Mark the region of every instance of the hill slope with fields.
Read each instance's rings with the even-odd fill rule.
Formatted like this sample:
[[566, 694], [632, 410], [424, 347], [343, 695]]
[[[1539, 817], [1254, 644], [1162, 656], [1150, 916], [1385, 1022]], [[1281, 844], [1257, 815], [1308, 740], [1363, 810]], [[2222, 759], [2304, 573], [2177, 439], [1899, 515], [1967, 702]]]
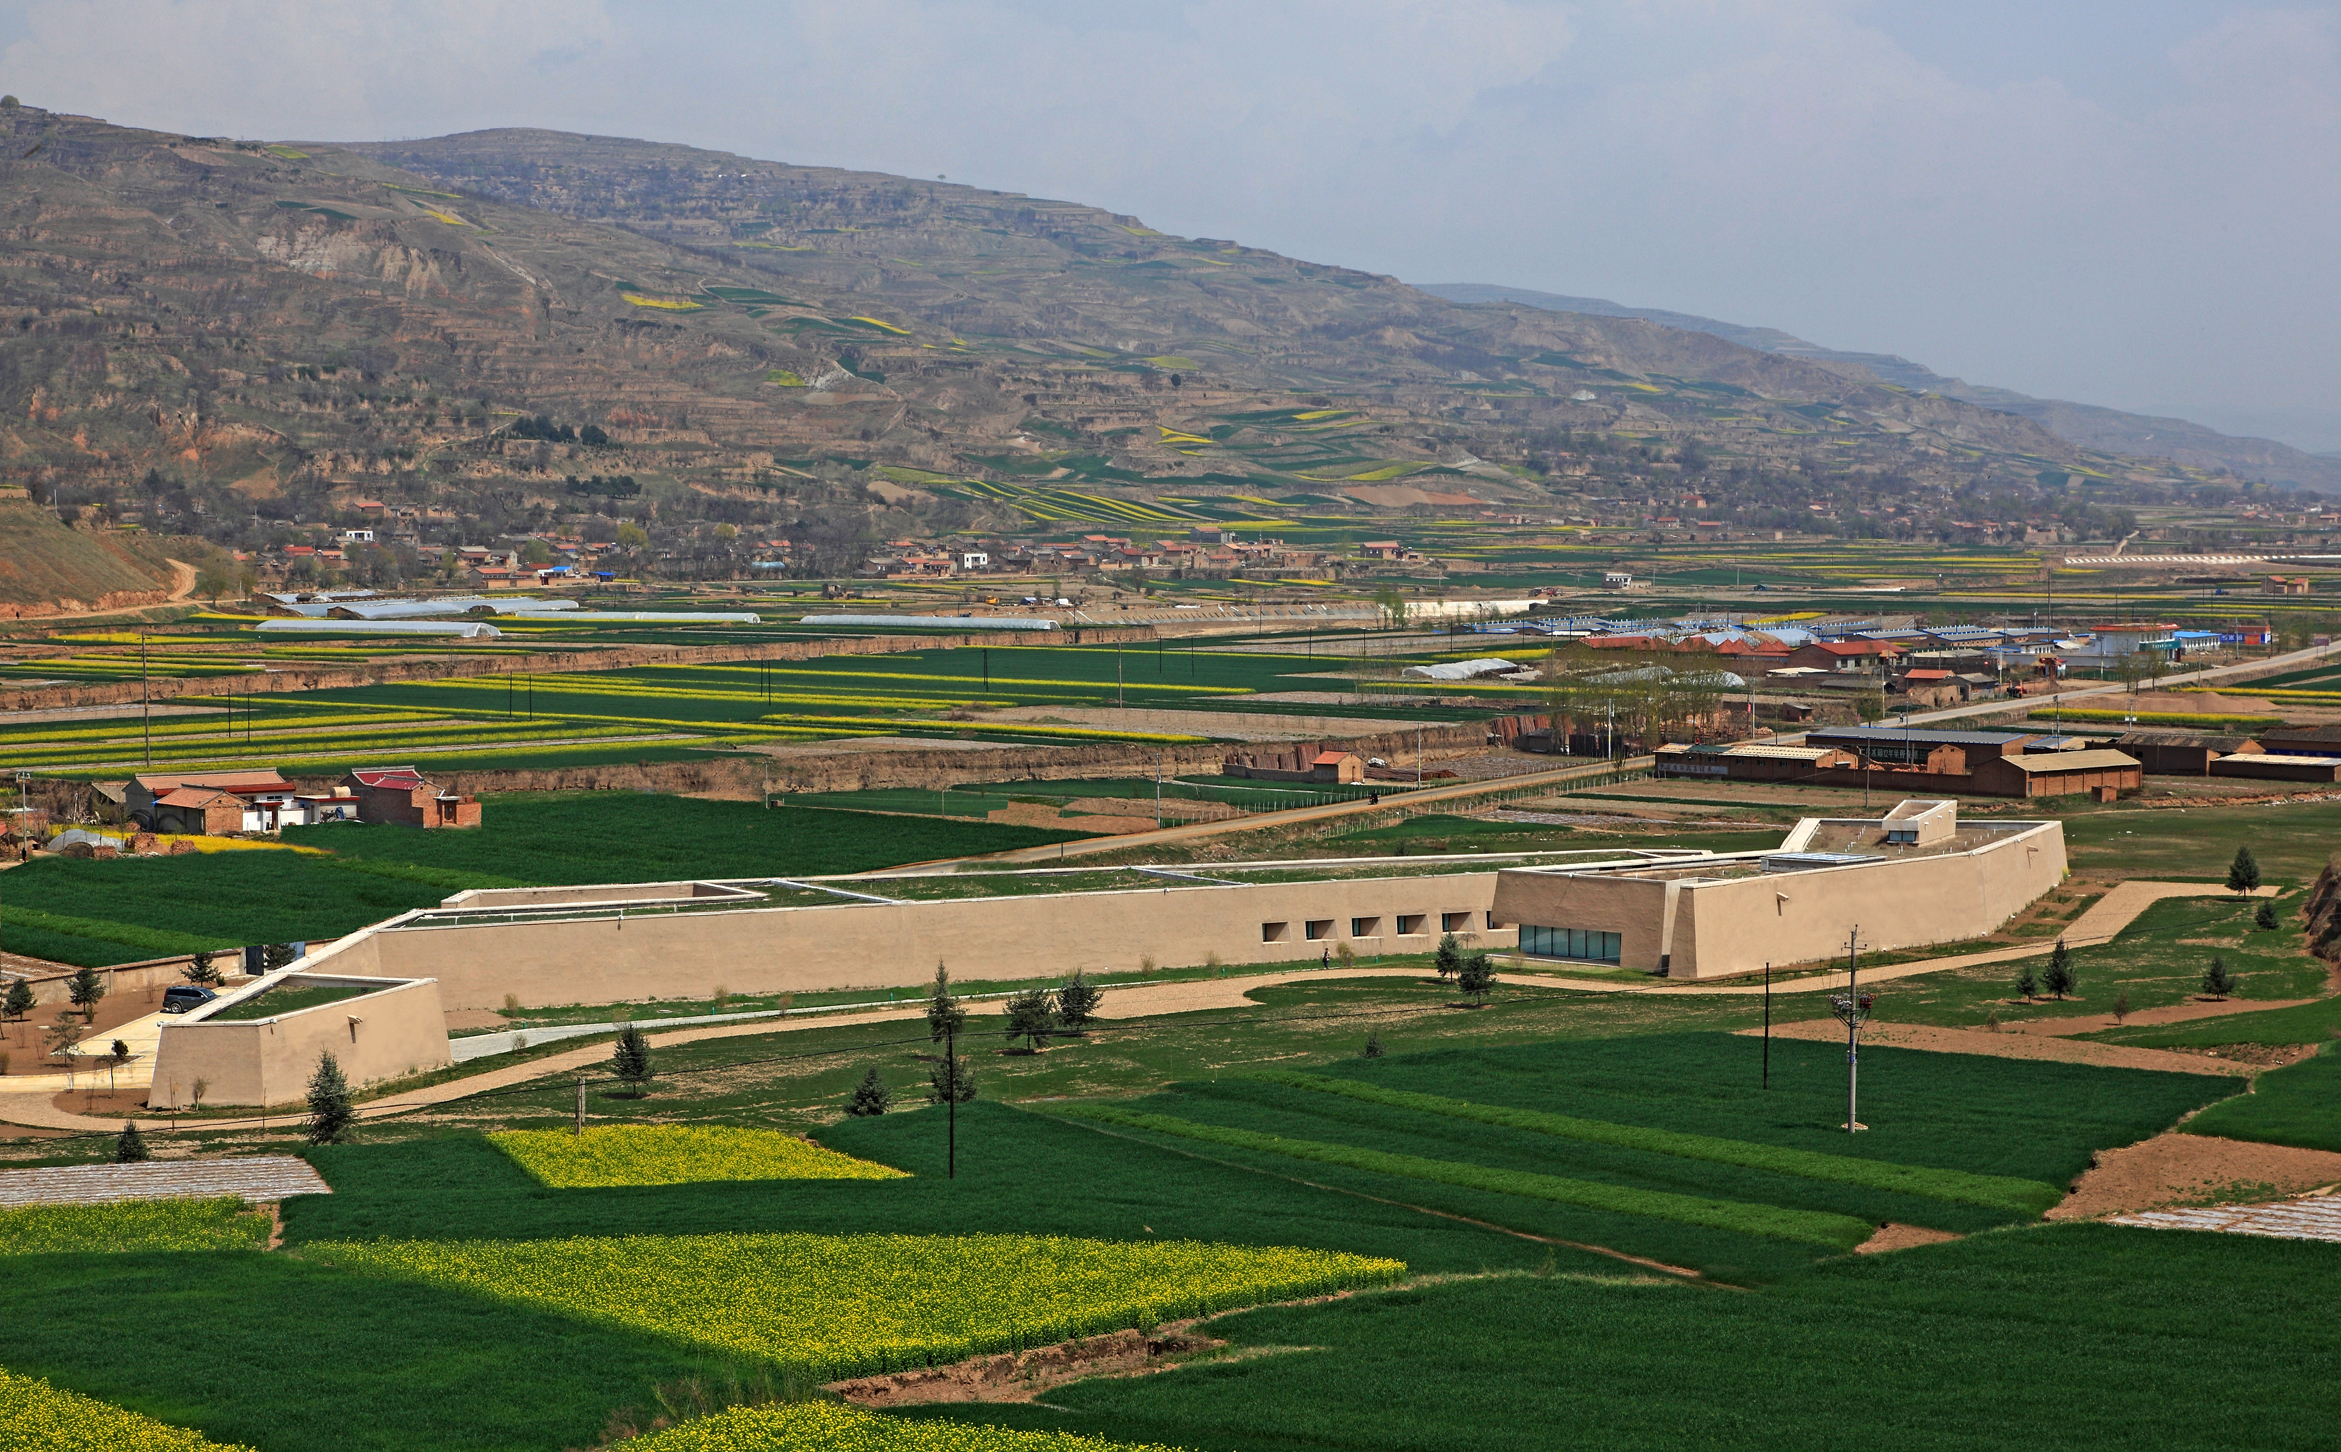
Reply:
[[173, 573], [162, 559], [160, 546], [136, 536], [78, 530], [63, 526], [56, 513], [21, 499], [0, 499], [0, 609], [30, 607], [25, 614], [52, 608], [70, 611], [122, 603], [144, 603], [120, 597], [158, 596], [169, 588]]
[[2247, 478], [2316, 489], [2341, 489], [2341, 459], [2313, 454], [2273, 440], [2234, 436], [2182, 419], [2130, 413], [2106, 407], [2038, 397], [1942, 375], [1898, 355], [1833, 350], [1777, 329], [1742, 325], [1660, 309], [1628, 307], [1607, 300], [1552, 294], [1496, 284], [1421, 284], [1424, 292], [1466, 305], [1524, 305], [1561, 313], [1642, 319], [1678, 329], [1706, 333], [1764, 352], [1807, 360], [1856, 378], [1871, 378], [1916, 391], [1930, 392], [2029, 419], [2078, 448], [2167, 459], [2194, 467], [2230, 470]]
[[1106, 492], [1137, 522], [1267, 520], [1296, 499], [1355, 510], [1557, 507], [1682, 483], [1806, 522], [1809, 501], [1904, 492], [1972, 517], [2071, 477], [2165, 488], [2198, 481], [2186, 469], [2079, 449], [2028, 419], [1674, 326], [1508, 304], [1466, 307], [1384, 278], [1221, 241], [1167, 236], [1132, 218], [1072, 203], [629, 140], [518, 130], [376, 145], [281, 144], [171, 135], [25, 107], [0, 114], [0, 313], [18, 320], [0, 339], [0, 477], [55, 505], [139, 502], [148, 524], [246, 547], [361, 518], [360, 499], [442, 508], [471, 538], [532, 527], [561, 512], [653, 521], [665, 555], [715, 548], [693, 532], [880, 515], [871, 528], [1016, 528], [1118, 518], [1114, 506], [1034, 500], [1041, 486]]

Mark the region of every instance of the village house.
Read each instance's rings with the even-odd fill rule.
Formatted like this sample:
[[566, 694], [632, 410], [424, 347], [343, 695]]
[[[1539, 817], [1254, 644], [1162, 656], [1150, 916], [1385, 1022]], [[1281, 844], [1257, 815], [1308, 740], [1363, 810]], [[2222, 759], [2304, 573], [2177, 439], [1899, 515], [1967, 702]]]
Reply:
[[427, 782], [412, 765], [352, 769], [340, 783], [358, 802], [358, 820], [370, 823], [390, 823], [426, 828], [475, 828], [482, 825], [482, 812], [478, 797], [447, 792]]

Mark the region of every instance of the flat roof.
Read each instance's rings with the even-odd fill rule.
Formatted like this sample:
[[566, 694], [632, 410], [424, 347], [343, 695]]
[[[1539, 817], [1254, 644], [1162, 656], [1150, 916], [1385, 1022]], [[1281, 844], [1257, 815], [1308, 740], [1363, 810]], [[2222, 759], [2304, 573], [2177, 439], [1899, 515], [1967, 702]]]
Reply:
[[[2135, 768], [2141, 764], [2135, 759], [2115, 749], [2052, 752], [2001, 758], [2002, 762], [2028, 774]], [[2265, 756], [2254, 760], [2267, 760]]]
[[2255, 754], [2242, 754], [2242, 759], [2254, 764], [2281, 765], [2329, 766], [2341, 765], [2341, 757], [2259, 753]]
[[2023, 739], [2027, 733], [1934, 730], [1919, 728], [1861, 726], [1817, 729], [1807, 732], [1808, 740], [1839, 739], [1858, 741], [1902, 740], [1940, 744], [1968, 745], [2003, 745]]

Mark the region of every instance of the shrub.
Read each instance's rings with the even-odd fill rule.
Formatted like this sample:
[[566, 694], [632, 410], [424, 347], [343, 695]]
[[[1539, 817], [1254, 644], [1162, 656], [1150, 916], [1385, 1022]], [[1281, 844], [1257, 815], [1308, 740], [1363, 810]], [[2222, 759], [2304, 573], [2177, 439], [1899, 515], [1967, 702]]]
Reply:
[[1373, 1059], [1384, 1056], [1385, 1050], [1380, 1040], [1377, 1028], [1371, 1029], [1362, 1051], [1362, 1058]]
[[2124, 1022], [2132, 1008], [2125, 986], [2119, 994], [2112, 1008], [2112, 1012], [2118, 1024]]
[[847, 1115], [854, 1117], [873, 1117], [885, 1114], [890, 1107], [892, 1094], [874, 1064], [852, 1092], [847, 1105]]
[[2254, 927], [2261, 930], [2272, 930], [2278, 926], [2278, 919], [2275, 907], [2272, 901], [2262, 900], [2257, 907], [2254, 917]]
[[306, 1132], [310, 1143], [316, 1145], [341, 1143], [345, 1140], [355, 1117], [348, 1084], [334, 1056], [329, 1052], [322, 1052], [307, 1089], [309, 1116]]

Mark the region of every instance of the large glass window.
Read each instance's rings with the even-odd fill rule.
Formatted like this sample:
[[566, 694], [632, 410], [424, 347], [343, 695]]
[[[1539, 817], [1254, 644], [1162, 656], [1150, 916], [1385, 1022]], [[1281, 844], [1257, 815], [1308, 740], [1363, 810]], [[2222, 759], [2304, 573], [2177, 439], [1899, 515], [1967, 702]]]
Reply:
[[1621, 962], [1622, 940], [1619, 933], [1585, 929], [1550, 927], [1524, 924], [1519, 928], [1521, 950], [1528, 955], [1607, 963]]

